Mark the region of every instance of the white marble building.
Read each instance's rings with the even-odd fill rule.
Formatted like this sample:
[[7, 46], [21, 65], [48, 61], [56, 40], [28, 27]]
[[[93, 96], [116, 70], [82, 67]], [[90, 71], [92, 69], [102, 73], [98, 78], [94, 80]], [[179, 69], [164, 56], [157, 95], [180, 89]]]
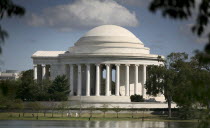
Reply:
[[[71, 47], [66, 51], [38, 51], [33, 54], [32, 57], [34, 65], [34, 77], [37, 81], [41, 81], [44, 79], [49, 79], [53, 80], [56, 76], [65, 74], [68, 78], [71, 91], [69, 95], [69, 100], [81, 100], [93, 102], [130, 102], [130, 96], [134, 94], [138, 94], [143, 95], [144, 98], [148, 98], [146, 95], [146, 89], [145, 91], [144, 86], [146, 79], [146, 69], [147, 65], [160, 65], [164, 63], [158, 61], [158, 55], [150, 54], [150, 49], [144, 46], [144, 44], [132, 33], [126, 29], [119, 26], [111, 25], [103, 25], [98, 27], [94, 28], [89, 31], [82, 37]], [[111, 84], [112, 81], [116, 82], [113, 90]], [[159, 99], [164, 100], [161, 96]], [[101, 84], [105, 82], [105, 84]]]
[[4, 72], [0, 72], [0, 80], [16, 80], [20, 77], [21, 73], [19, 71], [15, 70], [7, 70]]

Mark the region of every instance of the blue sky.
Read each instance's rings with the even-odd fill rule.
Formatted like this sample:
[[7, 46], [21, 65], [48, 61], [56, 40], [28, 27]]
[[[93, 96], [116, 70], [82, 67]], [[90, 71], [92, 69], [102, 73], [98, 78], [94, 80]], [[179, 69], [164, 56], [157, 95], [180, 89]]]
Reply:
[[199, 38], [191, 33], [191, 29], [190, 28], [194, 22], [191, 19], [187, 21], [176, 21], [164, 18], [159, 14], [154, 14], [148, 11], [148, 5], [150, 0], [97, 0], [23, 0], [14, 0], [14, 2], [25, 7], [26, 11], [26, 15], [20, 18], [16, 17], [9, 19], [3, 19], [1, 22], [2, 27], [7, 30], [9, 34], [9, 38], [5, 41], [5, 45], [3, 47], [3, 53], [0, 60], [4, 62], [1, 65], [1, 70], [12, 69], [19, 70], [19, 71], [31, 69], [33, 66], [31, 56], [33, 53], [39, 50], [54, 51], [64, 51], [73, 46], [76, 41], [90, 29], [99, 25], [108, 24], [112, 24], [119, 25], [126, 28], [132, 32], [143, 42], [146, 47], [149, 47], [152, 54], [167, 55], [172, 52], [185, 52], [193, 56], [193, 51], [197, 49], [201, 50], [205, 47], [206, 37]]

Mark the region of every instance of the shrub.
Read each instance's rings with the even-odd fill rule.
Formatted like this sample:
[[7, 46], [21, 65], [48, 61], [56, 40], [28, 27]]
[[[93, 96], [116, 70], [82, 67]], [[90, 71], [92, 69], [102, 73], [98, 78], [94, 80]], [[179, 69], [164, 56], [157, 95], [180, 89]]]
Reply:
[[133, 95], [130, 96], [131, 102], [143, 102], [144, 101], [143, 96], [139, 95], [135, 95], [137, 94]]

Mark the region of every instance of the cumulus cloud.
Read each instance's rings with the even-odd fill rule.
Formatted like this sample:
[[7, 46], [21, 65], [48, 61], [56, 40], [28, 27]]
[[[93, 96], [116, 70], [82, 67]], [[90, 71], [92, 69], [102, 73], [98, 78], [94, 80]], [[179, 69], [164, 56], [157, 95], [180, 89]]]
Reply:
[[138, 7], [142, 7], [140, 8], [144, 7], [142, 8], [148, 8], [148, 7], [152, 0], [114, 0], [121, 4], [131, 6]]
[[113, 24], [123, 26], [136, 26], [138, 25], [138, 21], [136, 17], [135, 12], [131, 12], [126, 8], [123, 6], [112, 0], [77, 0], [72, 3], [71, 3], [64, 5], [60, 5], [44, 9], [40, 14], [30, 13], [27, 17], [27, 23], [32, 26], [46, 26], [55, 28], [59, 29], [63, 31], [66, 31], [74, 29], [80, 29], [88, 27], [92, 27], [105, 24]]

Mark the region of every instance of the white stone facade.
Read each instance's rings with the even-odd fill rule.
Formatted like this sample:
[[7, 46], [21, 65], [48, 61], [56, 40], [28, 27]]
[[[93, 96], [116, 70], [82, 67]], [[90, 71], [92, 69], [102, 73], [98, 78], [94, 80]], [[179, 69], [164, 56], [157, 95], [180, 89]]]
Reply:
[[[146, 81], [146, 69], [147, 65], [160, 65], [164, 63], [158, 61], [158, 55], [154, 55], [150, 54], [149, 48], [144, 47], [144, 45], [137, 37], [127, 30], [121, 27], [113, 25], [104, 25], [95, 28], [91, 30], [78, 40], [73, 47], [70, 47], [68, 51], [38, 51], [32, 55], [34, 66], [34, 77], [37, 81], [41, 81], [44, 79], [49, 79], [53, 80], [56, 76], [65, 74], [64, 75], [68, 76], [70, 89], [69, 100], [79, 100], [83, 99], [84, 101], [97, 102], [107, 101], [108, 102], [130, 102], [130, 96], [134, 94], [138, 94], [143, 96], [144, 98], [148, 98], [145, 91], [144, 85]], [[115, 82], [114, 89], [111, 85], [113, 80]]]
[[16, 70], [7, 70], [4, 72], [0, 72], [0, 80], [17, 80], [19, 77], [20, 76], [20, 72]]

